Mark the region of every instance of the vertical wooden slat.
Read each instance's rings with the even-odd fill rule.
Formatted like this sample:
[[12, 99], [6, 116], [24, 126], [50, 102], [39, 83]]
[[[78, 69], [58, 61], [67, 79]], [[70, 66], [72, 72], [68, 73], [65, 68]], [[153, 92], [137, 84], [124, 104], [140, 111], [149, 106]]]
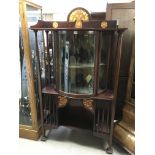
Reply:
[[37, 72], [38, 76], [37, 74], [38, 78], [38, 90], [40, 103], [41, 115], [42, 130], [42, 133], [44, 133], [43, 120], [43, 109], [42, 98], [41, 85], [41, 81], [40, 66], [39, 51], [38, 46], [37, 31], [33, 31], [35, 32], [35, 42], [36, 52], [37, 66], [36, 64], [37, 69]]
[[108, 133], [109, 121], [109, 112], [110, 108], [109, 110], [109, 105], [107, 105], [107, 118], [106, 122], [107, 126], [106, 130]]
[[51, 99], [51, 95], [49, 95], [49, 111], [50, 119], [49, 123], [51, 124], [52, 120], [51, 119], [52, 114], [51, 111], [51, 102], [52, 104]]
[[55, 108], [54, 101], [54, 97], [53, 95], [52, 100], [53, 111], [52, 115], [53, 113], [54, 123], [53, 121], [54, 125], [56, 121], [55, 119], [56, 117], [55, 114]]
[[[44, 112], [44, 107], [46, 100], [46, 94], [43, 93], [42, 96], [42, 108], [40, 108], [41, 110], [41, 123], [42, 121], [43, 123], [42, 118], [44, 119], [44, 115], [43, 110]], [[40, 105], [40, 107], [41, 107], [41, 106]]]
[[118, 36], [117, 49], [116, 64], [115, 62], [116, 66], [116, 69], [114, 75], [115, 75], [114, 78], [115, 76], [114, 82], [115, 80], [114, 87], [114, 97], [112, 101], [111, 110], [111, 118], [110, 127], [110, 131], [109, 146], [113, 145], [112, 144], [112, 140], [113, 130], [114, 121], [113, 123], [114, 120], [115, 112], [115, 105], [117, 97], [118, 83], [119, 79], [118, 81], [119, 77], [120, 69], [121, 58], [122, 50], [121, 51], [122, 45], [123, 31], [119, 32]]
[[54, 97], [54, 102], [53, 102], [55, 109], [54, 107], [55, 115], [56, 127], [58, 124], [59, 117], [58, 112], [59, 112], [58, 109], [58, 104], [56, 104], [54, 103], [58, 103], [58, 95]]
[[100, 123], [100, 109], [98, 109], [98, 113], [97, 116], [98, 114], [97, 119], [97, 133], [99, 131]]
[[48, 118], [49, 113], [48, 112], [47, 106], [49, 99], [49, 93], [46, 97], [45, 108], [44, 106], [45, 116], [45, 122], [43, 123], [47, 124]]
[[38, 129], [37, 118], [36, 104], [35, 91], [34, 80], [32, 66], [32, 61], [31, 54], [30, 43], [28, 30], [28, 26], [26, 10], [26, 4], [25, 0], [20, 0], [19, 7], [20, 16], [21, 24], [21, 28], [23, 40], [24, 51], [26, 66], [26, 71], [28, 82], [28, 90], [30, 91], [28, 91], [30, 102], [29, 100], [31, 109], [32, 124], [32, 128], [34, 129]]
[[49, 95], [49, 109], [50, 121], [49, 121], [51, 125], [52, 122], [51, 117], [52, 119], [51, 115], [52, 116], [51, 110], [51, 106], [52, 102], [51, 99], [51, 95]]
[[43, 124], [46, 124], [47, 117], [46, 113], [47, 115], [46, 110], [46, 104], [48, 100], [48, 94], [43, 95], [45, 96], [45, 100], [43, 110], [43, 114], [44, 118], [43, 116], [44, 120], [43, 118]]
[[102, 112], [102, 116], [101, 125], [102, 130], [104, 126], [104, 114], [105, 116], [104, 112], [104, 108], [103, 106]]
[[96, 40], [95, 45], [95, 49], [96, 47], [95, 52], [96, 53], [95, 56], [96, 54], [95, 59], [95, 63], [94, 61], [95, 65], [94, 72], [95, 77], [94, 75], [94, 81], [97, 81], [95, 82], [94, 83], [94, 94], [96, 97], [98, 90], [98, 80], [99, 82], [98, 77], [99, 72], [98, 74], [99, 71], [98, 69], [99, 67], [99, 58], [100, 44], [100, 32], [98, 31], [96, 31], [96, 37], [95, 42]]
[[93, 131], [95, 131], [96, 125], [96, 104], [95, 102], [95, 107], [94, 116], [93, 129]]

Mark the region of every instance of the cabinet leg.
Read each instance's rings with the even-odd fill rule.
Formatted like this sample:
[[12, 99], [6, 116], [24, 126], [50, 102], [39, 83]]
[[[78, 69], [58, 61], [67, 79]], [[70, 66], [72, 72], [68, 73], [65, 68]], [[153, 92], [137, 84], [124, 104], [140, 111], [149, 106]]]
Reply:
[[47, 140], [49, 135], [50, 135], [51, 131], [51, 128], [48, 132], [47, 134], [45, 129], [43, 129], [43, 133], [41, 139], [41, 141], [46, 141]]
[[106, 153], [111, 154], [113, 153], [113, 148], [111, 146], [106, 149]]
[[108, 147], [106, 149], [106, 153], [111, 154], [113, 153], [112, 142], [112, 134], [110, 134], [108, 141]]
[[47, 139], [46, 133], [44, 132], [46, 132], [45, 129], [42, 129], [42, 134], [41, 141], [46, 141]]
[[47, 140], [47, 136], [43, 135], [41, 138], [41, 141], [46, 141]]

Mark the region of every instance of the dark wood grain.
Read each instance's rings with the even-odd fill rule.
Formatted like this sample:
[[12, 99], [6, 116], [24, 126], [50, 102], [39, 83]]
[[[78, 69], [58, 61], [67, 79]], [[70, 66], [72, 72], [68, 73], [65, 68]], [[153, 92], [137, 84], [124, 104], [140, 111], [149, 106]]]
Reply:
[[55, 21], [48, 21], [38, 20], [38, 23], [36, 25], [32, 26], [31, 27], [32, 30], [38, 29], [39, 30], [59, 30], [63, 29], [70, 30], [83, 30], [87, 29], [96, 30], [104, 30], [101, 27], [101, 22], [105, 21], [106, 23], [107, 21], [108, 25], [106, 29], [112, 30], [113, 29], [117, 28], [116, 22], [118, 21], [114, 20], [96, 20], [87, 22], [83, 22], [82, 28], [75, 28], [75, 22], [74, 22], [58, 21], [57, 24], [58, 22], [58, 26], [57, 28], [53, 28], [53, 26], [52, 26], [54, 22]]
[[58, 94], [57, 91], [49, 86], [47, 86], [42, 89], [42, 93], [47, 94]]

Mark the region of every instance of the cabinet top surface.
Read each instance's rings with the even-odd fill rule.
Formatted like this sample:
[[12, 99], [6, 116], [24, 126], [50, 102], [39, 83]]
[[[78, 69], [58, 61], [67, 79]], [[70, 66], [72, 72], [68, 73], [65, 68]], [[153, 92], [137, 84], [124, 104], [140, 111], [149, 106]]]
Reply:
[[83, 22], [82, 20], [79, 24], [78, 26], [77, 22], [58, 21], [48, 21], [38, 20], [38, 23], [35, 25], [31, 26], [31, 29], [34, 30], [48, 30], [46, 31], [51, 30], [74, 30], [78, 31], [85, 30], [92, 30], [109, 31], [123, 31], [127, 29], [125, 28], [117, 28], [117, 21], [115, 20], [95, 20]]

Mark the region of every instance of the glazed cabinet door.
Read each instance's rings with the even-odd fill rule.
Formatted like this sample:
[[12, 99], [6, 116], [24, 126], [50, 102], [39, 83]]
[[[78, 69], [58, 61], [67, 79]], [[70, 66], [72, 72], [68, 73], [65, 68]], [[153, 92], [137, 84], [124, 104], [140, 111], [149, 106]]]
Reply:
[[60, 82], [59, 88], [60, 90], [65, 92], [66, 93], [79, 94], [83, 94], [92, 95], [94, 92], [93, 86], [94, 80], [95, 56], [96, 36], [95, 32], [93, 31], [60, 31], [58, 32], [59, 42], [59, 66], [58, 66], [60, 70], [59, 75], [60, 79], [59, 84]]

